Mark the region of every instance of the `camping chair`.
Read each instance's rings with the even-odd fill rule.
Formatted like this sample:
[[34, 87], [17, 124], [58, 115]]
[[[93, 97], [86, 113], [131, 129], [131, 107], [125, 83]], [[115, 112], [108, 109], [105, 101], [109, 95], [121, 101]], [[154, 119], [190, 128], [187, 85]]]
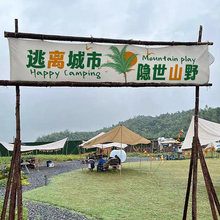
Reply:
[[26, 158], [26, 162], [30, 164], [27, 164], [28, 168], [30, 168], [34, 169], [35, 167], [35, 158], [34, 157], [30, 158]]
[[102, 172], [103, 170], [103, 165], [97, 165], [97, 172]]
[[90, 171], [94, 171], [93, 170], [95, 167], [95, 160], [93, 159], [89, 159], [88, 162], [88, 168]]

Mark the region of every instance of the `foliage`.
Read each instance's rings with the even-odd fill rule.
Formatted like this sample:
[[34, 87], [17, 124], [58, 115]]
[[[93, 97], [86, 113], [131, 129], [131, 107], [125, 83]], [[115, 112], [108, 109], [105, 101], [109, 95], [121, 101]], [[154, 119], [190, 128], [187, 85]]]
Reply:
[[[0, 171], [0, 187], [2, 187], [6, 186], [8, 178], [9, 171], [10, 169], [10, 165], [7, 165], [5, 168]], [[27, 185], [30, 183], [28, 182], [27, 181], [28, 177], [21, 171], [21, 179], [22, 185]]]
[[[80, 160], [80, 155], [49, 155], [51, 154], [43, 155], [44, 154], [32, 155], [31, 154], [29, 155], [22, 156], [22, 158], [31, 157], [35, 157], [36, 161], [39, 161], [40, 163], [44, 163], [48, 160], [52, 160], [54, 162], [62, 162], [74, 160]], [[9, 164], [10, 164], [11, 160], [11, 157], [0, 157], [0, 165]], [[81, 155], [82, 158], [86, 158], [84, 157], [89, 153], [86, 153]], [[0, 176], [1, 178], [1, 174], [0, 172]]]
[[[23, 209], [23, 220], [27, 220], [28, 219], [28, 215], [27, 210], [24, 206]], [[2, 208], [3, 204], [2, 202], [3, 200], [0, 196], [0, 212], [2, 212]], [[6, 218], [9, 219], [9, 209], [8, 207], [6, 214]], [[17, 210], [15, 213], [15, 219], [17, 219]]]
[[[122, 175], [120, 176], [119, 171], [114, 171], [99, 173], [86, 170], [79, 170], [53, 177], [50, 185], [30, 191], [24, 193], [24, 198], [30, 200], [47, 203], [53, 205], [81, 213], [91, 218], [107, 220], [114, 219], [138, 219], [181, 219], [182, 217], [188, 174], [190, 160], [183, 160], [179, 161], [160, 161], [136, 163], [131, 163], [123, 164]], [[198, 219], [205, 220], [212, 219], [211, 213], [204, 181], [200, 167], [198, 167], [198, 186], [197, 190], [198, 212]], [[208, 159], [207, 162], [218, 197], [220, 197], [220, 184], [219, 159]], [[191, 215], [191, 209], [188, 210], [189, 219]]]
[[[63, 132], [54, 133], [38, 138], [37, 141], [55, 141], [67, 137], [71, 140], [87, 140], [93, 137], [102, 131], [106, 132], [119, 125], [122, 124], [140, 135], [149, 139], [154, 139], [160, 137], [170, 137], [177, 138], [178, 135], [181, 129], [185, 131], [183, 135], [184, 138], [187, 131], [192, 117], [194, 113], [194, 110], [190, 110], [186, 111], [179, 112], [162, 114], [158, 116], [154, 117], [150, 116], [138, 116], [133, 118], [117, 124], [110, 127], [101, 129], [94, 132], [75, 132], [73, 133], [67, 130]], [[211, 108], [207, 106], [205, 108], [200, 110], [199, 117], [208, 120], [218, 123], [220, 123], [220, 107], [216, 108]]]

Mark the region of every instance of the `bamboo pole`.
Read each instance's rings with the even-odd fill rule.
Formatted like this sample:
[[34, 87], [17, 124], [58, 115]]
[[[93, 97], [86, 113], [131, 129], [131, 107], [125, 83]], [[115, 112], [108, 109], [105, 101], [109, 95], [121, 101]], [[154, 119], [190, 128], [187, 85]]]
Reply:
[[[187, 216], [187, 212], [189, 199], [191, 184], [192, 180], [192, 176], [193, 162], [193, 154], [191, 153], [190, 165], [189, 168], [188, 177], [188, 181], [186, 193], [185, 202], [183, 214], [183, 218], [181, 219], [186, 220]], [[193, 146], [192, 148], [192, 152], [194, 150]]]
[[[191, 154], [190, 168], [189, 169], [188, 182], [185, 200], [185, 203], [183, 215], [183, 220], [186, 219], [187, 215], [187, 211], [188, 207], [189, 196], [191, 184], [191, 179], [193, 175], [192, 195], [192, 219], [195, 220], [197, 219], [197, 173], [198, 154], [197, 141], [196, 141], [198, 138], [198, 123], [199, 103], [199, 86], [196, 86], [195, 93], [195, 101], [194, 120], [194, 134], [192, 147]], [[200, 26], [198, 43], [200, 40], [201, 42], [202, 32], [202, 26]]]
[[199, 45], [213, 45], [213, 42], [178, 42], [170, 41], [172, 42], [154, 41], [147, 41], [135, 40], [115, 39], [101, 38], [85, 37], [71, 36], [51, 35], [42, 34], [28, 33], [20, 33], [8, 32], [4, 32], [4, 37], [9, 38], [7, 37], [14, 38], [26, 38], [30, 39], [47, 40], [66, 41], [73, 41], [97, 43], [107, 43], [124, 44], [143, 45], [168, 45], [172, 46], [177, 45], [184, 45], [188, 46]]
[[[187, 212], [188, 204], [190, 189], [192, 175], [193, 173], [193, 177], [192, 198], [192, 219], [197, 219], [197, 206], [196, 202], [197, 198], [196, 199], [197, 189], [197, 167], [198, 155], [199, 153], [201, 166], [208, 195], [210, 206], [212, 213], [213, 219], [216, 220], [218, 219], [215, 208], [215, 204], [216, 206], [219, 214], [220, 216], [220, 205], [209, 173], [205, 160], [199, 140], [198, 133], [198, 125], [199, 103], [199, 86], [196, 86], [196, 90], [195, 91], [196, 95], [195, 106], [194, 127], [194, 134], [193, 141], [191, 158], [189, 172], [187, 189], [185, 203], [183, 216], [183, 220], [185, 220], [187, 216]], [[202, 35], [202, 26], [200, 26], [199, 36], [198, 41], [201, 41]]]
[[[13, 155], [14, 154], [15, 154], [14, 159], [14, 164], [11, 169], [14, 169], [13, 175], [13, 179], [11, 189], [10, 199], [9, 218], [10, 219], [14, 220], [15, 218], [16, 199], [17, 197], [17, 202], [18, 220], [22, 220], [22, 194], [21, 175], [21, 169], [20, 165], [21, 161], [21, 150], [20, 131], [20, 91], [19, 86], [16, 86], [16, 136]], [[18, 33], [18, 21], [19, 20], [15, 19], [15, 32]]]
[[7, 208], [9, 196], [11, 188], [11, 184], [13, 173], [14, 175], [14, 170], [15, 158], [16, 154], [14, 150], [13, 152], [11, 162], [8, 178], [7, 183], [5, 195], [3, 205], [1, 216], [1, 220], [4, 220], [6, 215]]
[[[22, 220], [23, 217], [22, 212], [23, 208], [21, 207], [23, 206], [22, 201], [22, 193], [21, 174], [21, 146], [20, 123], [20, 90], [19, 86], [16, 86], [16, 129], [17, 147], [17, 164], [15, 166], [17, 172], [17, 207], [18, 219], [21, 220]], [[17, 35], [18, 31], [18, 19], [15, 19], [15, 32]], [[17, 167], [16, 166], [17, 165]]]
[[209, 176], [208, 169], [206, 169], [207, 167], [205, 169], [205, 160], [202, 159], [204, 159], [202, 149], [200, 145], [198, 138], [197, 141], [197, 145], [199, 149], [200, 160], [203, 173], [204, 179], [206, 186], [207, 191], [209, 200], [212, 213], [213, 218], [214, 220], [218, 220], [215, 208], [214, 201], [212, 193], [213, 193], [211, 188], [210, 181], [208, 177]]
[[[38, 81], [22, 81], [4, 80], [0, 80], [0, 86], [18, 86], [37, 87], [136, 87], [185, 87], [193, 87], [197, 85], [198, 84], [188, 83], [178, 83], [174, 84], [164, 83], [140, 83], [130, 82], [126, 83], [122, 82], [80, 82], [66, 81], [52, 82], [48, 81], [44, 82]], [[213, 85], [210, 83], [204, 83], [206, 84], [202, 84], [199, 86], [204, 86], [209, 87]]]

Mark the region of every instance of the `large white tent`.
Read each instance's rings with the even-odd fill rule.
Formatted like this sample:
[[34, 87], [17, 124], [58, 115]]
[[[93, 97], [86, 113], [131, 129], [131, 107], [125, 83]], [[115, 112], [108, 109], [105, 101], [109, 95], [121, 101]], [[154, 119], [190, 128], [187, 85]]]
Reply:
[[[214, 142], [220, 140], [220, 124], [216, 123], [203, 119], [199, 118], [198, 121], [198, 133], [201, 146], [202, 145], [206, 145], [212, 142]], [[192, 149], [192, 142], [194, 134], [194, 118], [193, 116], [188, 130], [184, 141], [182, 146], [182, 150]]]
[[[31, 146], [21, 145], [21, 152], [36, 150], [53, 150], [62, 149], [64, 146], [67, 140], [67, 138], [63, 139], [62, 140], [47, 144], [41, 145]], [[13, 151], [14, 149], [14, 144], [4, 143], [6, 142], [0, 142], [8, 151]]]

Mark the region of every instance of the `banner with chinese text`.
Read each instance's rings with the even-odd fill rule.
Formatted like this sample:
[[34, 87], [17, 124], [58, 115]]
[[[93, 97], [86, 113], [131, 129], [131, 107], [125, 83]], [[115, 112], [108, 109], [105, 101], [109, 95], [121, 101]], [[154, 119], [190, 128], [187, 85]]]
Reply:
[[10, 79], [21, 81], [63, 81], [86, 82], [121, 82], [150, 83], [167, 83], [174, 84], [181, 83], [202, 85], [209, 82], [209, 63], [208, 46], [176, 46], [153, 48], [128, 45], [108, 45], [88, 43], [89, 44], [60, 43], [38, 40], [28, 40], [9, 38], [10, 62]]

